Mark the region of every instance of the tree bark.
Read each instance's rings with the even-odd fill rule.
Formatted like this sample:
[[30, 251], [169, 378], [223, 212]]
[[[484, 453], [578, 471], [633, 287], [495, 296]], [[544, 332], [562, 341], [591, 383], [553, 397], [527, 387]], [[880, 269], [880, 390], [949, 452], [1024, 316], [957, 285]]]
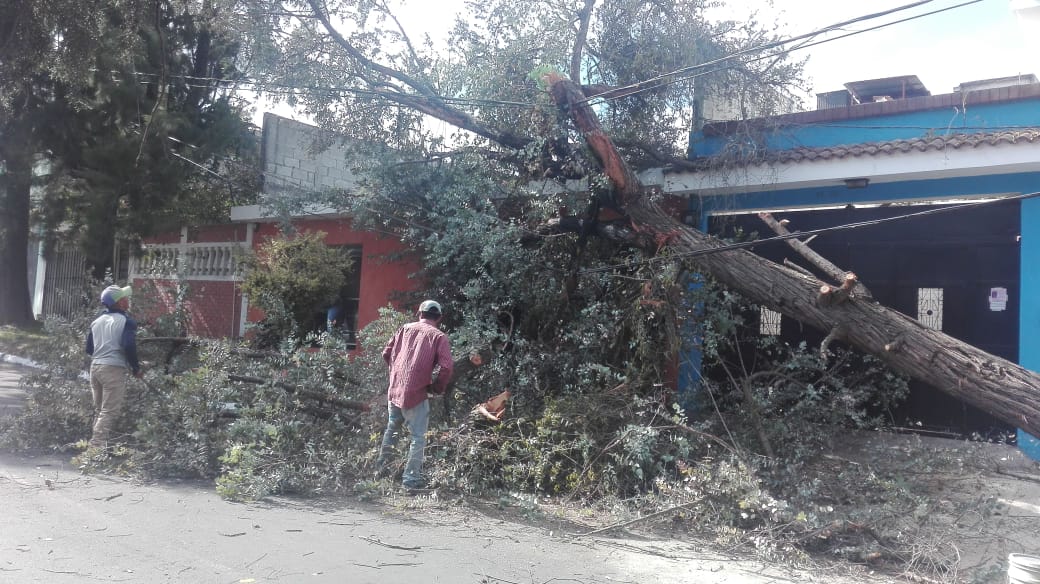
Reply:
[[4, 145], [0, 145], [0, 162], [5, 168], [0, 171], [0, 267], [4, 276], [0, 279], [0, 324], [27, 326], [35, 322], [32, 312], [28, 281], [28, 248], [30, 217], [30, 192], [32, 180], [32, 156], [28, 142], [18, 138], [17, 132], [11, 132], [10, 124], [3, 136]]
[[[693, 262], [700, 270], [751, 300], [822, 331], [841, 331], [841, 341], [880, 358], [896, 371], [929, 384], [1034, 435], [1040, 435], [1040, 375], [933, 329], [928, 328], [912, 318], [867, 299], [854, 297], [824, 306], [817, 302], [821, 282], [744, 250], [732, 250], [696, 256]], [[618, 200], [631, 220], [632, 232], [650, 236], [634, 243], [645, 246], [648, 239], [659, 248], [665, 245], [677, 253], [708, 250], [722, 246], [722, 242], [677, 221], [642, 195], [643, 190], [602, 129], [577, 85], [556, 73], [545, 78], [558, 105], [571, 116], [619, 193]]]

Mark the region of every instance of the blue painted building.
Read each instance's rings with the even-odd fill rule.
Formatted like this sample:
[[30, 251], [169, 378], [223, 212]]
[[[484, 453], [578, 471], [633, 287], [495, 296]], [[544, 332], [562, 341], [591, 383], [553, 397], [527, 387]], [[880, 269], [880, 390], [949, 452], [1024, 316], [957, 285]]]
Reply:
[[[915, 76], [909, 76], [849, 83], [843, 91], [820, 94], [818, 110], [745, 121], [708, 123], [690, 136], [689, 159], [699, 164], [698, 170], [664, 173], [661, 186], [666, 193], [689, 197], [691, 215], [706, 231], [714, 217], [766, 210], [777, 211], [896, 207], [994, 199], [1008, 199], [1040, 191], [1040, 83], [1032, 75], [963, 84], [950, 94], [931, 95]], [[993, 282], [991, 311], [1004, 310], [1000, 302], [1017, 306], [1017, 344], [1012, 357], [1025, 367], [1040, 371], [1040, 197], [1015, 201], [1018, 225], [1011, 244], [1018, 257], [1018, 271], [1010, 286]], [[985, 299], [971, 298], [972, 303], [981, 302], [985, 311]], [[858, 273], [857, 266], [840, 266]]]

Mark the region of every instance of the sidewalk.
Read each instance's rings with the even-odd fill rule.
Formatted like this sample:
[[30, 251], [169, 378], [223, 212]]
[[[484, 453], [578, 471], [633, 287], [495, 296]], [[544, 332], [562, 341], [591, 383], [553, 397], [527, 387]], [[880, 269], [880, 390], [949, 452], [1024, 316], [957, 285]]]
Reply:
[[29, 371], [26, 367], [17, 365], [0, 360], [0, 415], [4, 415], [11, 412], [12, 410], [20, 408], [25, 398], [25, 394], [20, 388], [20, 377]]

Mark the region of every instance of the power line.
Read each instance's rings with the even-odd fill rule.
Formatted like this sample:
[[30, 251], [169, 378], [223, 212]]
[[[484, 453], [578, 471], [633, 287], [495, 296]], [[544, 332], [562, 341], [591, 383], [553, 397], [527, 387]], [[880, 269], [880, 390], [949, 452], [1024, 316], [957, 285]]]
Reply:
[[[677, 69], [646, 80], [618, 88], [612, 88], [609, 93], [626, 92], [613, 97], [589, 96], [583, 102], [605, 103], [654, 89], [663, 85], [672, 84], [709, 74], [720, 69], [698, 71], [752, 53], [764, 51], [837, 30], [848, 25], [870, 20], [930, 3], [935, 0], [921, 0], [884, 11], [864, 15], [840, 22], [809, 32], [744, 49], [707, 62]], [[342, 86], [289, 85], [257, 81], [252, 79], [229, 79], [181, 75], [166, 77], [194, 81], [253, 87], [253, 91], [284, 95], [308, 95], [315, 92], [344, 93], [365, 97], [393, 99], [393, 95], [385, 92]], [[981, 2], [983, 0], [969, 0], [962, 3], [822, 40], [749, 59], [747, 63], [788, 54], [794, 51], [841, 39]], [[455, 105], [471, 105], [477, 107], [498, 107], [541, 109], [551, 106], [544, 104], [488, 99], [421, 95], [401, 93], [401, 98], [438, 100]], [[161, 77], [157, 74], [134, 72], [139, 77]], [[209, 85], [189, 85], [189, 87], [209, 88]], [[682, 75], [696, 71], [691, 75]]]
[[833, 232], [862, 228], [901, 220], [977, 207], [985, 205], [1018, 201], [1040, 197], [1040, 191], [995, 199], [976, 201], [943, 207], [937, 207], [922, 211], [891, 217], [851, 223], [812, 230], [795, 232], [756, 240], [727, 244], [716, 247], [672, 254], [665, 257], [657, 256], [638, 261], [584, 270], [581, 273], [597, 273], [638, 266], [672, 261], [676, 259], [687, 259], [754, 247], [759, 245]]
[[[619, 99], [668, 85], [710, 74], [722, 69], [713, 69], [671, 79], [674, 75], [680, 75], [731, 60], [745, 54], [763, 51], [788, 44], [794, 41], [821, 35], [849, 24], [868, 20], [928, 3], [934, 0], [924, 0], [912, 4], [830, 25], [821, 29], [786, 39], [771, 42], [746, 49], [703, 63], [686, 67], [646, 80], [620, 88], [612, 88], [609, 93], [625, 92], [611, 97], [589, 96], [583, 102], [590, 102], [595, 99], [599, 104]], [[792, 52], [917, 19], [981, 2], [983, 0], [969, 0], [956, 5], [851, 32], [838, 36], [796, 46], [785, 50], [748, 59], [745, 63], [749, 63], [788, 54]], [[634, 91], [624, 92], [627, 88]]]
[[[628, 89], [638, 89], [637, 93], [644, 90], [640, 86], [667, 79], [673, 76], [682, 74], [730, 60], [745, 54], [758, 52], [785, 45], [798, 40], [814, 37], [848, 25], [916, 7], [932, 2], [934, 0], [919, 0], [919, 1], [884, 11], [861, 16], [852, 19], [829, 25], [823, 28], [785, 39], [777, 40], [741, 50], [707, 62], [680, 68], [639, 82], [618, 88], [612, 88], [611, 93]], [[594, 95], [586, 98], [585, 102], [598, 98]], [[603, 100], [608, 101], [610, 97]]]

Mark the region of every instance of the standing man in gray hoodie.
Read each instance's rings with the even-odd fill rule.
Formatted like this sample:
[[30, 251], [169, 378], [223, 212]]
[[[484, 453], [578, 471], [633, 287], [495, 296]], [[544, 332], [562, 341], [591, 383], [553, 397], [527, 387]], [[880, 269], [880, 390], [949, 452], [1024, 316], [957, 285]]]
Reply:
[[136, 348], [137, 323], [126, 314], [132, 292], [131, 286], [121, 287], [114, 285], [106, 288], [99, 299], [106, 310], [92, 322], [86, 341], [86, 353], [92, 356], [90, 379], [96, 416], [89, 445], [93, 448], [105, 448], [112, 428], [119, 415], [126, 395], [128, 370], [136, 377], [141, 377]]

